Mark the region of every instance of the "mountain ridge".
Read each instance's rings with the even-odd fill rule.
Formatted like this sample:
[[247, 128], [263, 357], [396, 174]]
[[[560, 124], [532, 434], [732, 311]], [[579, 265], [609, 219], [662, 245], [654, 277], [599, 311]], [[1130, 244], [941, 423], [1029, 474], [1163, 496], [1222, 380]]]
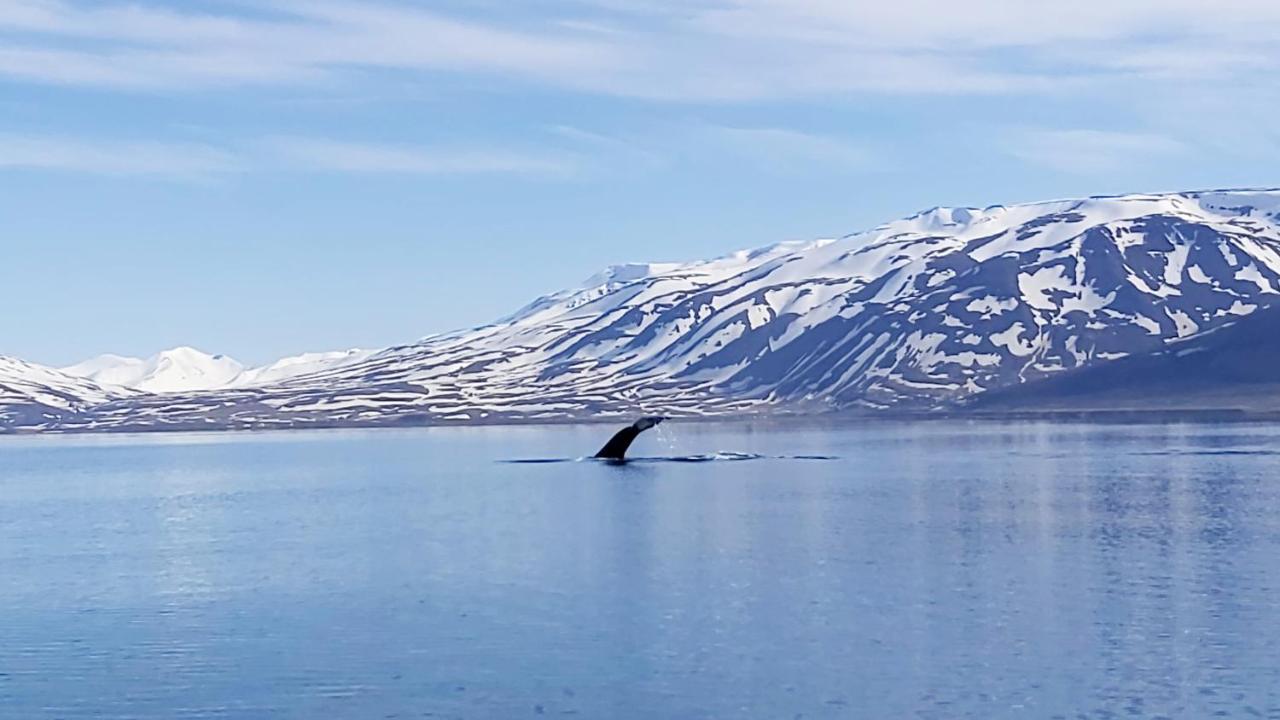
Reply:
[[1092, 197], [980, 208], [935, 208], [840, 238], [783, 243], [687, 263], [631, 263], [608, 267], [575, 288], [547, 294], [494, 323], [381, 350], [356, 361], [249, 387], [172, 395], [113, 398], [38, 429], [167, 429], [348, 426], [558, 420], [624, 416], [639, 412], [691, 417], [787, 412], [951, 412], [984, 393], [1043, 381], [1065, 372], [1159, 351], [1169, 343], [1221, 327], [1280, 300], [1280, 189], [1247, 189]]
[[136, 358], [107, 353], [58, 370], [64, 373], [105, 386], [118, 386], [151, 393], [164, 394], [264, 385], [358, 360], [377, 352], [359, 349], [308, 353], [282, 358], [263, 366], [247, 367], [229, 356], [209, 354], [189, 346], [180, 346], [157, 353], [149, 358]]

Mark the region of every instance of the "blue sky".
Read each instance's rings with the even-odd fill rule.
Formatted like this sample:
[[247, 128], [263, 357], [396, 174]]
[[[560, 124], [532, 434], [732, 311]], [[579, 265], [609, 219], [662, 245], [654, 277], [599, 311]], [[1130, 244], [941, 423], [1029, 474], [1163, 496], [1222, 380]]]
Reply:
[[142, 355], [183, 343], [255, 363], [302, 351], [388, 345], [497, 318], [542, 293], [571, 286], [612, 262], [701, 258], [772, 242], [845, 234], [934, 205], [978, 205], [1114, 192], [1278, 185], [1280, 5], [1268, 0], [1078, 0], [1072, 3], [815, 0], [443, 0], [436, 2], [325, 0], [190, 1], [4, 0], [0, 3], [0, 201], [6, 249], [0, 272], [9, 310], [0, 315], [0, 353], [60, 366], [103, 352]]

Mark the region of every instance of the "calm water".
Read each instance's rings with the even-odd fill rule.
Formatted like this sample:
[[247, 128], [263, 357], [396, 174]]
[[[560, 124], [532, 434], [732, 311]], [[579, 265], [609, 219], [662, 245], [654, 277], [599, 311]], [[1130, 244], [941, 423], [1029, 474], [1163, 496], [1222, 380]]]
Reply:
[[826, 428], [666, 425], [640, 439], [634, 453], [654, 455], [723, 451], [841, 456], [835, 461], [768, 460], [690, 464], [507, 464], [501, 460], [582, 455], [602, 443], [612, 427], [503, 428], [264, 435], [0, 439], [0, 716], [7, 718], [521, 718], [933, 718], [1280, 717], [1280, 425], [1133, 426], [923, 423]]

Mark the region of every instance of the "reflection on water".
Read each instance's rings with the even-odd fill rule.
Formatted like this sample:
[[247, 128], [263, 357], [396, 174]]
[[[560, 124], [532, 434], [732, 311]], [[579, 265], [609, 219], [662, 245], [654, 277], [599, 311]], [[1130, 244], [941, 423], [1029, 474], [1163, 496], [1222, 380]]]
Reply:
[[[510, 464], [517, 457], [576, 457], [600, 443], [599, 427], [503, 428], [236, 436], [0, 439], [0, 718], [320, 718], [577, 716], [587, 718], [931, 718], [1280, 717], [1280, 427], [1267, 425], [1008, 425], [931, 423], [839, 427], [669, 426], [658, 447], [639, 440], [636, 449], [682, 458], [725, 448], [760, 457], [751, 462]], [[826, 462], [799, 462], [778, 456], [828, 457]]]

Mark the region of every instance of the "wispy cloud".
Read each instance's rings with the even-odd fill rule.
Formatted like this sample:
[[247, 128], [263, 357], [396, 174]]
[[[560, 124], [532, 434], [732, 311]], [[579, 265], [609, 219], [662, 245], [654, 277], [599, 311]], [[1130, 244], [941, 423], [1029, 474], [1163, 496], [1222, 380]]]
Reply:
[[[667, 167], [690, 153], [729, 153], [770, 170], [856, 171], [877, 164], [875, 145], [853, 137], [769, 125], [787, 120], [757, 110], [766, 103], [799, 100], [847, 112], [857, 102], [893, 103], [907, 96], [1028, 96], [1076, 107], [1095, 99], [1132, 112], [1115, 119], [1150, 131], [1019, 130], [1001, 139], [1005, 153], [1039, 166], [1078, 174], [1123, 168], [1125, 156], [1150, 162], [1188, 150], [1171, 137], [1193, 137], [1216, 125], [1187, 99], [1213, 93], [1221, 107], [1245, 106], [1269, 91], [1280, 64], [1280, 41], [1267, 31], [1280, 21], [1280, 4], [1267, 0], [1079, 0], [1066, 6], [1013, 0], [858, 2], [842, 0], [558, 0], [536, 3], [536, 10], [498, 3], [419, 4], [400, 0], [231, 0], [193, 5], [147, 0], [0, 0], [0, 83], [32, 83], [167, 95], [218, 93], [240, 88], [303, 89], [309, 102], [432, 91], [442, 79], [484, 82], [485, 90], [543, 93], [549, 89], [683, 106], [726, 126], [672, 129], [590, 132], [575, 126], [594, 123], [567, 110], [546, 149], [529, 140], [514, 149], [473, 137], [459, 145], [382, 144], [328, 137], [334, 126], [259, 127], [255, 132], [317, 134], [258, 142], [237, 137], [224, 148], [144, 143], [130, 148], [94, 140], [51, 140], [45, 150], [32, 151], [39, 138], [11, 138], [0, 167], [35, 167], [130, 175], [204, 176], [246, 168], [413, 175], [496, 174], [560, 177], [607, 172], [610, 167]], [[1144, 99], [1161, 97], [1172, 110], [1128, 101], [1139, 92]], [[742, 104], [738, 116], [719, 112], [732, 102]], [[1036, 122], [1014, 112], [1008, 122]], [[1255, 115], [1270, 117], [1273, 101]], [[1195, 128], [1177, 118], [1196, 116]]]
[[268, 149], [281, 160], [284, 167], [337, 172], [379, 174], [438, 175], [494, 174], [554, 176], [571, 176], [577, 171], [577, 165], [572, 157], [502, 149], [463, 149], [451, 147], [435, 148], [412, 145], [375, 144], [306, 137], [276, 137], [266, 142]]
[[581, 148], [591, 155], [597, 165], [602, 160], [620, 160], [623, 166], [640, 166], [653, 169], [666, 166], [671, 163], [673, 153], [668, 149], [663, 148], [651, 138], [623, 137], [566, 125], [549, 128], [550, 132], [573, 147]]
[[1055, 130], [1043, 129], [1024, 129], [1010, 133], [1005, 150], [1015, 157], [1036, 165], [1068, 173], [1091, 174], [1116, 171], [1177, 155], [1188, 149], [1183, 143], [1163, 135], [1080, 129]]
[[[423, 71], [489, 72], [533, 79], [559, 77], [579, 67], [600, 68], [608, 64], [613, 53], [606, 45], [577, 38], [561, 29], [525, 32], [445, 16], [407, 6], [320, 0], [282, 0], [262, 4], [270, 17], [180, 13], [146, 5], [98, 4], [52, 0], [13, 0], [0, 10], [0, 28], [19, 34], [0, 54], [0, 73], [35, 81], [134, 88], [176, 89], [223, 84], [254, 84], [311, 81], [346, 71], [376, 68]], [[67, 44], [68, 39], [93, 40], [92, 44]]]
[[32, 82], [170, 90], [234, 85], [311, 83], [338, 80], [348, 73], [378, 69], [425, 73], [480, 73], [593, 93], [678, 101], [727, 101], [859, 93], [960, 94], [1058, 91], [1088, 80], [1126, 74], [1176, 81], [1189, 73], [1249, 72], [1264, 75], [1280, 65], [1280, 45], [1267, 30], [1280, 20], [1280, 5], [1269, 0], [1082, 0], [1067, 4], [1028, 3], [1023, 0], [848, 2], [841, 0], [650, 0], [634, 3], [592, 0], [545, 6], [538, 19], [516, 9], [445, 13], [406, 3], [341, 0], [266, 0], [251, 6], [224, 5], [220, 11], [169, 10], [155, 3], [74, 0], [10, 0], [0, 5], [0, 29], [9, 36], [0, 52], [0, 74]]
[[203, 145], [150, 142], [122, 142], [94, 141], [35, 135], [0, 134], [0, 169], [47, 170], [117, 176], [133, 176], [194, 179], [241, 171], [245, 166], [235, 155], [220, 149]]
[[567, 153], [560, 155], [494, 148], [433, 147], [367, 143], [312, 137], [274, 137], [223, 147], [198, 144], [21, 134], [0, 134], [0, 171], [50, 171], [111, 176], [198, 180], [235, 173], [320, 172], [363, 174], [436, 175], [524, 175], [544, 177], [568, 177], [578, 173], [577, 157]]
[[1270, 35], [1258, 23], [1280, 19], [1280, 7], [1269, 0], [1219, 0], [1211, 4], [1196, 0], [1080, 0], [1070, 3], [1030, 3], [1023, 0], [970, 0], [960, 3], [931, 0], [901, 0], [875, 3], [838, 0], [726, 0], [696, 3], [690, 21], [718, 33], [758, 37], [788, 38], [831, 45], [884, 46], [938, 49], [948, 47], [1021, 47], [1088, 40], [1123, 40], [1141, 37], [1172, 36], [1205, 37], [1218, 35], [1257, 38]]
[[792, 174], [798, 173], [861, 172], [878, 166], [880, 154], [871, 143], [852, 137], [818, 133], [783, 127], [726, 126], [690, 121], [663, 125], [620, 135], [567, 126], [551, 128], [552, 132], [587, 157], [583, 167], [593, 172], [668, 169], [692, 158], [702, 160], [711, 157], [730, 166], [749, 165], [757, 172]]
[[815, 167], [849, 171], [864, 171], [874, 164], [874, 154], [865, 144], [846, 138], [773, 127], [717, 127], [706, 127], [704, 133], [734, 152], [745, 156], [771, 169], [784, 171], [809, 170]]

